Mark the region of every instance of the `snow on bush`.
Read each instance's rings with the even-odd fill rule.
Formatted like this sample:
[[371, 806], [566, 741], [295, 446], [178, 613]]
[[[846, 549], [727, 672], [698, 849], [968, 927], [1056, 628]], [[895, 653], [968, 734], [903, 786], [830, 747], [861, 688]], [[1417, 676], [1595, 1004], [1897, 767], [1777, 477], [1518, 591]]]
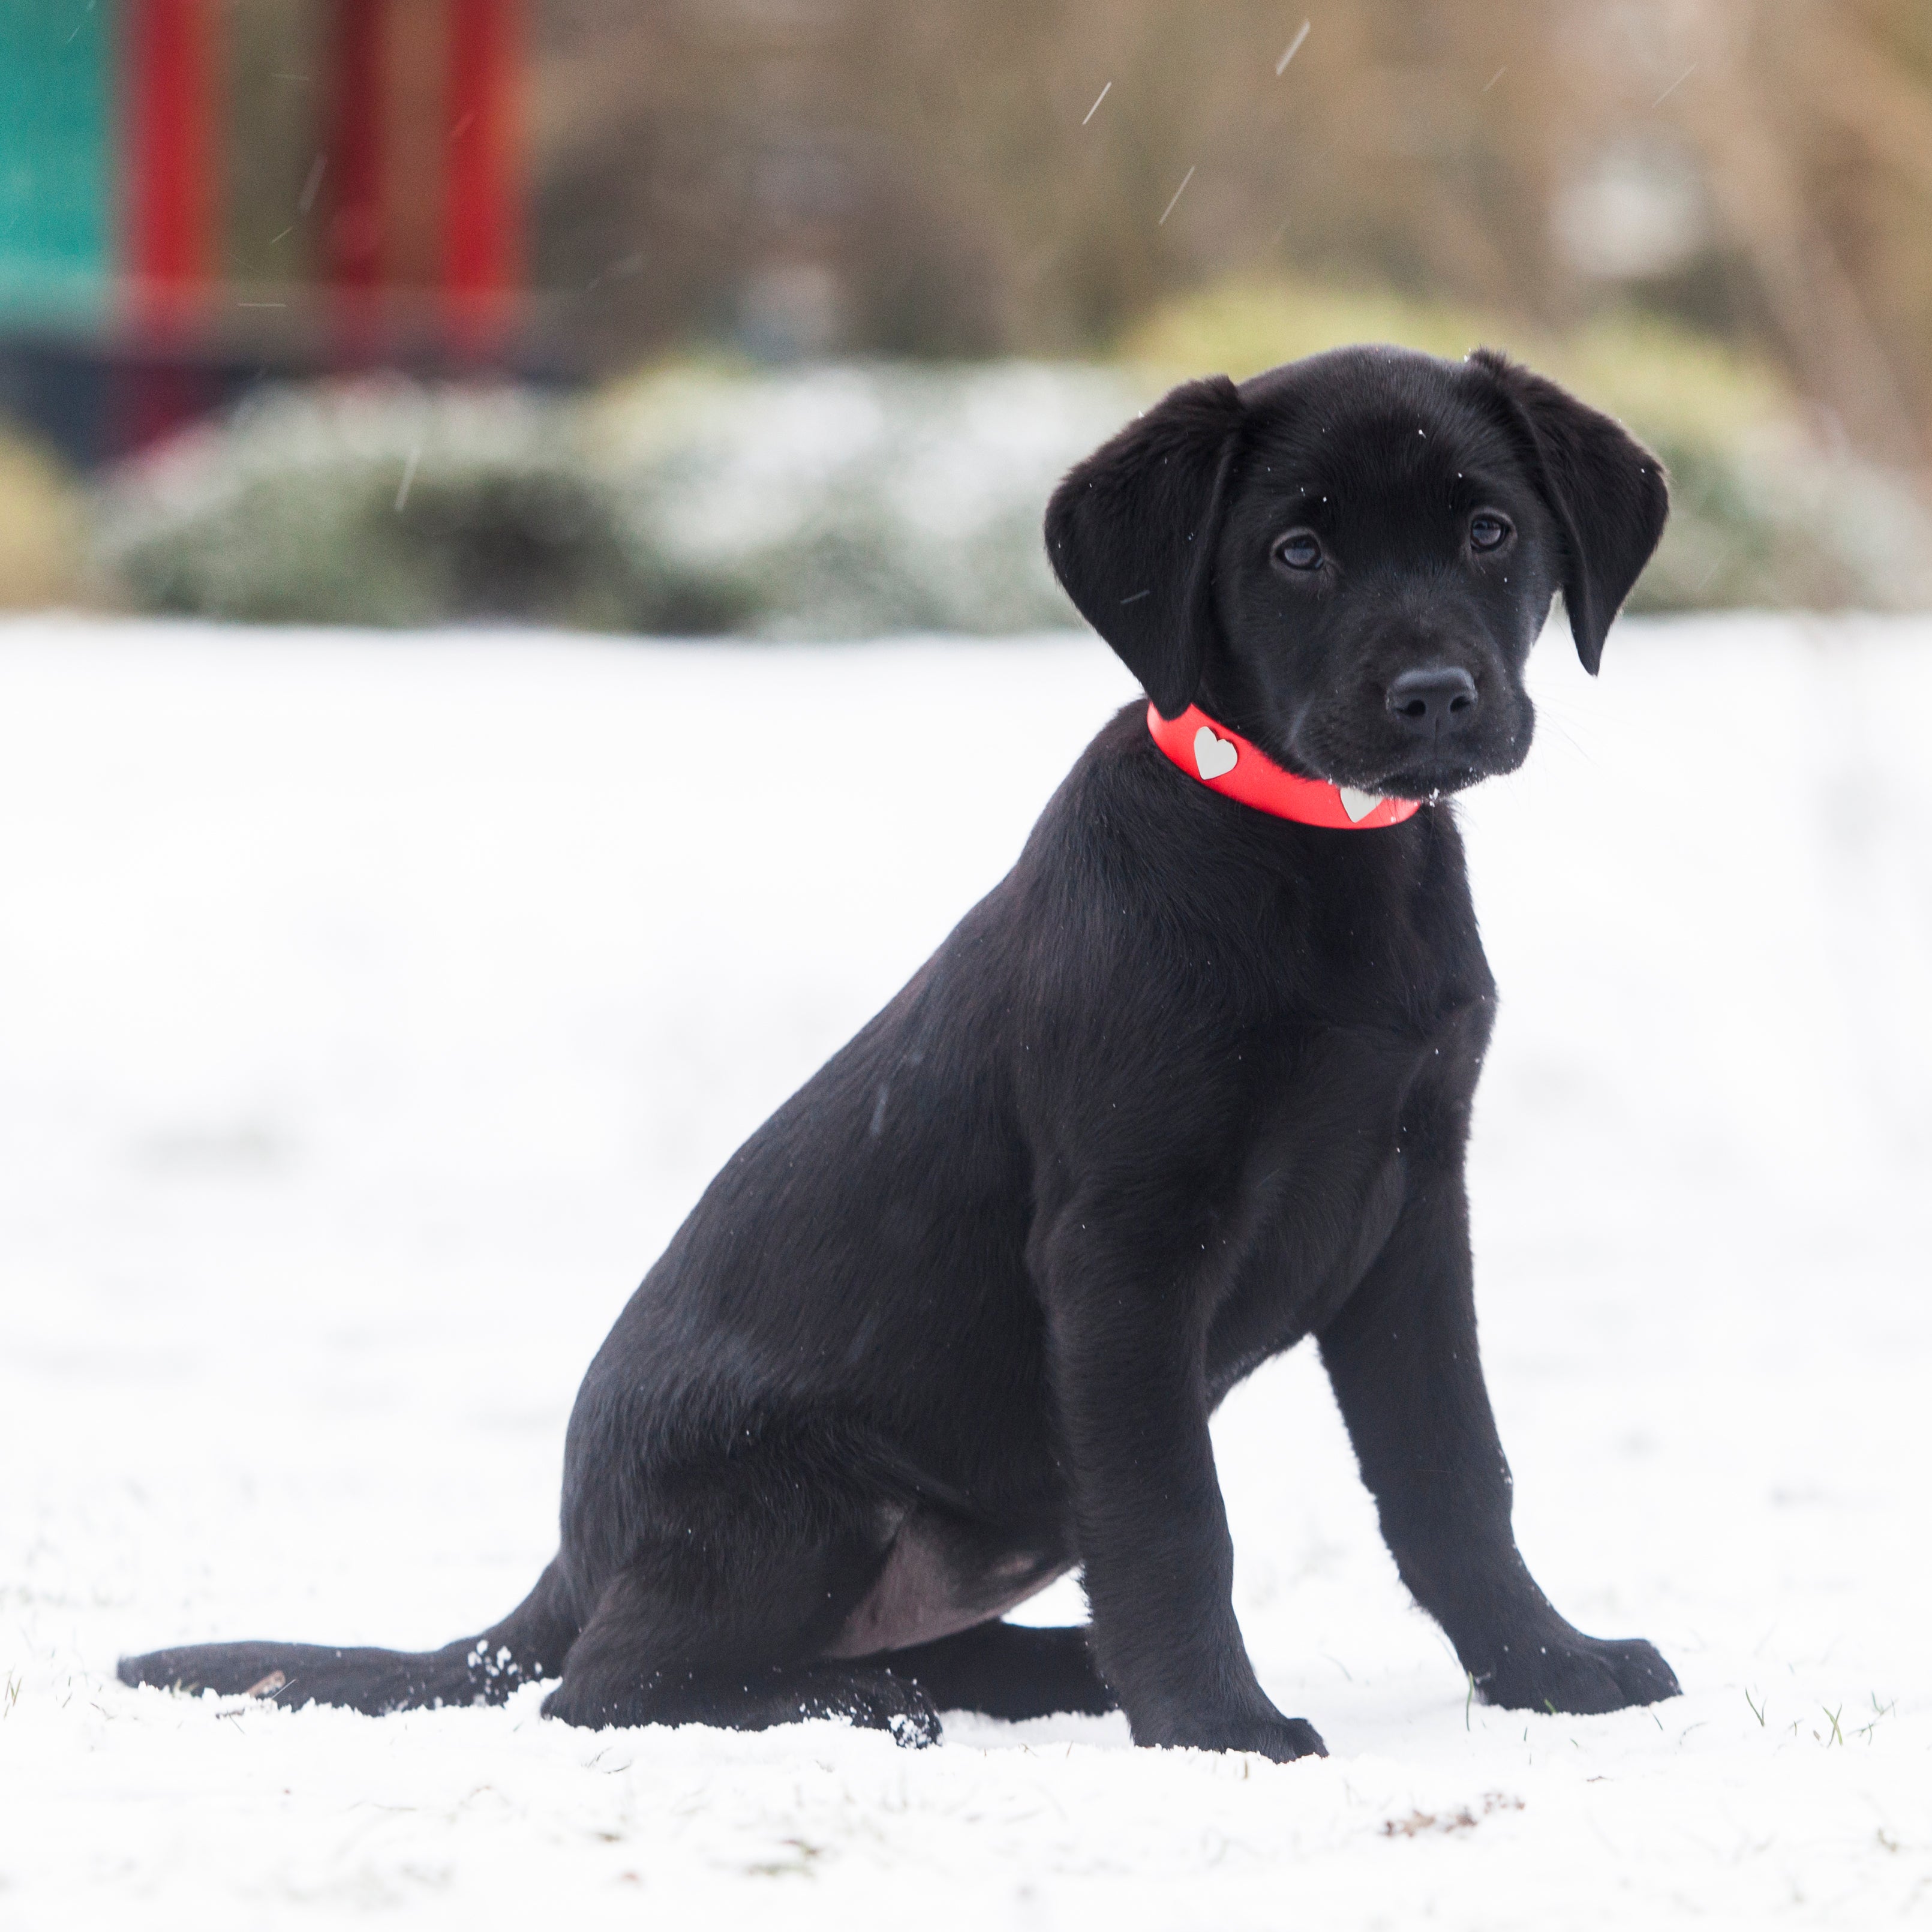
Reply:
[[707, 615], [623, 538], [610, 490], [584, 461], [571, 411], [538, 395], [510, 390], [433, 388], [393, 379], [264, 390], [224, 421], [198, 426], [124, 469], [103, 494], [97, 518], [97, 560], [118, 590], [139, 609], [256, 621], [409, 626], [479, 615], [512, 616], [597, 628], [646, 628]]
[[1040, 530], [1046, 498], [1064, 471], [1130, 418], [1148, 399], [1147, 386], [1109, 368], [1008, 362], [952, 367], [832, 365], [746, 376], [674, 368], [622, 388], [592, 410], [591, 441], [630, 518], [638, 543], [656, 550], [668, 569], [724, 585], [760, 633], [796, 637], [838, 637], [900, 629], [994, 632], [1071, 625], [1074, 614], [1047, 566]]
[[[1063, 472], [1192, 367], [1244, 368], [1322, 340], [1315, 323], [1251, 304], [1229, 315], [1210, 309], [1192, 335], [1150, 338], [1138, 364], [826, 364], [762, 371], [673, 364], [582, 401], [502, 388], [429, 388], [397, 379], [272, 389], [124, 470], [101, 494], [96, 555], [120, 595], [140, 610], [250, 620], [415, 626], [492, 616], [594, 628], [814, 638], [918, 631], [994, 633], [1072, 626], [1075, 614], [1052, 578], [1040, 535], [1046, 498]], [[1750, 370], [1665, 332], [1624, 329], [1551, 349], [1548, 366], [1647, 436], [1672, 471], [1675, 512], [1661, 550], [1631, 599], [1639, 610], [1730, 607], [1913, 608], [1932, 604], [1932, 518], [1909, 484], [1822, 445]], [[1384, 333], [1441, 347], [1461, 323], [1395, 315]], [[1378, 315], [1315, 320], [1372, 334]]]
[[408, 626], [492, 614], [603, 628], [823, 636], [908, 629], [1001, 632], [1073, 622], [1046, 562], [1039, 530], [1045, 499], [1061, 472], [1132, 414], [1142, 395], [1127, 379], [1107, 370], [1005, 364], [956, 369], [844, 365], [754, 375], [673, 367], [582, 406], [510, 390], [429, 388], [395, 379], [265, 391], [224, 422], [196, 428], [122, 472], [102, 496], [97, 556], [120, 592], [140, 609], [246, 620]]

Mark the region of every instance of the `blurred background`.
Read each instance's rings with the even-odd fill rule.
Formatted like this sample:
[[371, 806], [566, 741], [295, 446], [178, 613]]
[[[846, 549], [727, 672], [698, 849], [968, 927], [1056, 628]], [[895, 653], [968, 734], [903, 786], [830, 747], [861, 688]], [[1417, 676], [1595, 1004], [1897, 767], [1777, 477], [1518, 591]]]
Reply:
[[838, 637], [914, 628], [999, 632], [1072, 622], [1040, 556], [1038, 514], [1058, 471], [1173, 380], [1218, 369], [1238, 376], [1341, 340], [1391, 339], [1452, 356], [1487, 340], [1545, 366], [1653, 442], [1677, 479], [1678, 516], [1635, 606], [1920, 608], [1932, 600], [1932, 10], [1915, 0], [1333, 0], [1318, 13], [1240, 0], [0, 0], [0, 602], [395, 626], [493, 616], [602, 628]]

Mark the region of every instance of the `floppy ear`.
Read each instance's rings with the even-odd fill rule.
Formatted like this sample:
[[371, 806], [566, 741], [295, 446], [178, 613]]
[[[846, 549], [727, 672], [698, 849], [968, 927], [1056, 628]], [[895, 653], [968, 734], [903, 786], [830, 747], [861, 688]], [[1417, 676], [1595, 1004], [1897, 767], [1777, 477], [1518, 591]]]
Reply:
[[1622, 604], [1657, 546], [1669, 512], [1666, 476], [1660, 461], [1612, 419], [1580, 402], [1564, 389], [1489, 349], [1478, 349], [1468, 359], [1490, 376], [1534, 457], [1538, 488], [1558, 527], [1566, 551], [1562, 588], [1578, 655], [1588, 673], [1598, 673], [1606, 634]]
[[1214, 553], [1244, 407], [1234, 385], [1223, 375], [1182, 385], [1068, 473], [1050, 499], [1045, 525], [1049, 561], [1076, 607], [1141, 681], [1163, 717], [1178, 716], [1192, 701], [1216, 625], [1212, 600]]

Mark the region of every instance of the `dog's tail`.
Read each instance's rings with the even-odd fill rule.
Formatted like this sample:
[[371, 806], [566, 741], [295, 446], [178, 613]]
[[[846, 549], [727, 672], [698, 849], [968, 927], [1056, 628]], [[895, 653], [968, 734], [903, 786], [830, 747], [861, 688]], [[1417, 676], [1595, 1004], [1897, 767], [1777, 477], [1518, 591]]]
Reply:
[[503, 1702], [521, 1684], [560, 1674], [566, 1655], [580, 1628], [555, 1560], [521, 1606], [482, 1634], [422, 1653], [261, 1641], [184, 1646], [120, 1660], [116, 1673], [124, 1684], [251, 1696], [295, 1708], [311, 1702], [378, 1714], [416, 1708]]

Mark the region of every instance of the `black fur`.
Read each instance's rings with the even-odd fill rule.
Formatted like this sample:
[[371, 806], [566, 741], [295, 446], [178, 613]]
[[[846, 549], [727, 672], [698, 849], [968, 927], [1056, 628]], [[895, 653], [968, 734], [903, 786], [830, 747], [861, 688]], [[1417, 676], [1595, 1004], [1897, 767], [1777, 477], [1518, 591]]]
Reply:
[[[1102, 730], [1046, 809], [1016, 865], [893, 1001], [731, 1158], [624, 1311], [588, 1372], [568, 1433], [560, 1552], [525, 1605], [483, 1636], [424, 1656], [254, 1643], [166, 1652], [123, 1663], [124, 1678], [381, 1709], [502, 1696], [518, 1682], [561, 1674], [544, 1708], [581, 1724], [698, 1720], [746, 1727], [829, 1712], [922, 1742], [948, 1706], [1010, 1715], [1124, 1706], [1137, 1741], [1298, 1755], [1322, 1748], [1313, 1730], [1274, 1709], [1252, 1671], [1231, 1602], [1232, 1552], [1208, 1428], [1216, 1403], [1262, 1360], [1316, 1336], [1405, 1583], [1446, 1631], [1484, 1697], [1514, 1707], [1604, 1712], [1673, 1694], [1676, 1679], [1649, 1645], [1583, 1636], [1545, 1600], [1514, 1546], [1510, 1481], [1479, 1367], [1462, 1171], [1470, 1108], [1495, 1005], [1446, 793], [1521, 763], [1533, 725], [1521, 668], [1560, 587], [1586, 665], [1661, 529], [1666, 499], [1657, 463], [1608, 420], [1498, 357], [1453, 366], [1397, 350], [1360, 350], [1178, 390], [1071, 472], [1048, 511], [1050, 554], [1075, 601], [1172, 716], [1192, 700], [1301, 773], [1432, 802], [1397, 828], [1339, 833], [1281, 821], [1220, 798], [1166, 760], [1132, 706]], [[1072, 1565], [1084, 1564], [1091, 1632], [1018, 1630], [999, 1614]]]

